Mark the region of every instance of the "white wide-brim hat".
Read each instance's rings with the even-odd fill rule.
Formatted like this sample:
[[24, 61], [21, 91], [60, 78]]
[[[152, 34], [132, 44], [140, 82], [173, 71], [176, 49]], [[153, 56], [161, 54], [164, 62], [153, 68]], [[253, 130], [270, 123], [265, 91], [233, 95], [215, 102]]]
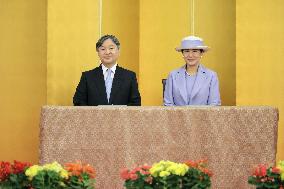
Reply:
[[184, 38], [183, 38], [181, 42], [180, 46], [175, 48], [176, 51], [180, 52], [185, 49], [201, 49], [205, 52], [209, 50], [209, 47], [205, 45], [204, 46], [203, 39], [195, 36], [189, 36]]

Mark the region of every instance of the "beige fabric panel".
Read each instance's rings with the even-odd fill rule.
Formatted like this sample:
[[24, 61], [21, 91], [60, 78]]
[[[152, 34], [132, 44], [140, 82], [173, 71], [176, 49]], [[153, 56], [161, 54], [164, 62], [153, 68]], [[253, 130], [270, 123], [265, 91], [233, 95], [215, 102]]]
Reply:
[[46, 106], [42, 108], [40, 131], [40, 163], [51, 162], [55, 160], [61, 163], [77, 160], [81, 160], [94, 166], [97, 172], [97, 180], [96, 187], [100, 189], [116, 189], [123, 188], [123, 182], [120, 178], [119, 173], [122, 168], [145, 163], [151, 164], [163, 160], [169, 160], [179, 162], [207, 158], [209, 162], [209, 167], [214, 173], [212, 180], [212, 188], [250, 188], [247, 182], [247, 178], [254, 166], [260, 163], [274, 163], [276, 155], [278, 115], [278, 109], [270, 107], [124, 107], [112, 106], [92, 107]]

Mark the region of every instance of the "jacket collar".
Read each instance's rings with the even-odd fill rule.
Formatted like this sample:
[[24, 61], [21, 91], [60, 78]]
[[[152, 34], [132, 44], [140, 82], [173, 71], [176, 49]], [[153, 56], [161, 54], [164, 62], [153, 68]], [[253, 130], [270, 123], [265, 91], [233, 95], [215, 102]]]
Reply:
[[110, 97], [109, 104], [112, 104], [112, 102], [114, 98], [119, 91], [121, 87], [120, 88], [122, 81], [123, 75], [122, 68], [118, 66], [117, 65], [116, 69], [112, 84], [112, 87]]
[[195, 82], [193, 88], [192, 92], [191, 93], [190, 100], [191, 102], [193, 97], [194, 98], [197, 94], [201, 88], [204, 82], [206, 81], [207, 77], [206, 71], [204, 67], [200, 64], [199, 65], [197, 73]]
[[[196, 75], [196, 79], [192, 90], [191, 92], [190, 101], [192, 101], [192, 97], [193, 98], [197, 95], [203, 84], [207, 78], [207, 75], [206, 68], [200, 64], [199, 65], [198, 70]], [[186, 72], [185, 65], [179, 69], [178, 70], [178, 74], [177, 81], [181, 87], [179, 87], [179, 90], [182, 97], [184, 101], [184, 102], [188, 103], [188, 99], [186, 87], [186, 81], [185, 76]]]
[[104, 99], [105, 104], [113, 104], [112, 103], [112, 101], [115, 96], [119, 90], [121, 83], [122, 72], [122, 68], [117, 65], [116, 67], [115, 74], [113, 79], [111, 92], [110, 96], [109, 103], [108, 103], [107, 98], [106, 90], [105, 85], [104, 77], [103, 72], [102, 65], [98, 66], [100, 67], [96, 67], [99, 69], [95, 69], [96, 73], [94, 73], [98, 75], [99, 76], [95, 77], [97, 82], [96, 87], [97, 85], [97, 90], [98, 90], [102, 99]]

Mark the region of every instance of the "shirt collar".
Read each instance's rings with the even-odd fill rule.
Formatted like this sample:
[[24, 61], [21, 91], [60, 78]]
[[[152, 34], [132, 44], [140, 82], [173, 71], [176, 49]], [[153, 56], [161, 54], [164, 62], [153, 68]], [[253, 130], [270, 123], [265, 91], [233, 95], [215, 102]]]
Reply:
[[[115, 73], [117, 65], [117, 62], [115, 65], [110, 68], [113, 74], [114, 73]], [[106, 72], [108, 68], [103, 64], [101, 64], [103, 72], [104, 75], [105, 73]]]
[[[185, 74], [190, 76], [191, 75], [187, 73], [186, 68], [186, 64], [182, 67], [182, 71], [183, 70]], [[196, 74], [197, 76], [198, 72], [200, 72], [202, 69], [202, 67], [200, 63], [199, 63]]]

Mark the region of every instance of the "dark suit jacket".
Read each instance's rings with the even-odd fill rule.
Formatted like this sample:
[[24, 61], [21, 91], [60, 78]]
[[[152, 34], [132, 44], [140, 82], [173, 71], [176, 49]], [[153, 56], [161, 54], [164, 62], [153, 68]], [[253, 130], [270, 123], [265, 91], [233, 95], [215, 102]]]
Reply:
[[73, 98], [73, 104], [76, 106], [86, 106], [109, 105], [124, 105], [141, 106], [141, 99], [136, 78], [136, 74], [133, 72], [117, 66], [113, 80], [111, 92], [110, 97], [110, 101], [108, 104], [103, 72], [102, 67], [100, 66], [92, 70], [88, 71], [82, 73], [81, 79], [77, 87], [75, 94]]

